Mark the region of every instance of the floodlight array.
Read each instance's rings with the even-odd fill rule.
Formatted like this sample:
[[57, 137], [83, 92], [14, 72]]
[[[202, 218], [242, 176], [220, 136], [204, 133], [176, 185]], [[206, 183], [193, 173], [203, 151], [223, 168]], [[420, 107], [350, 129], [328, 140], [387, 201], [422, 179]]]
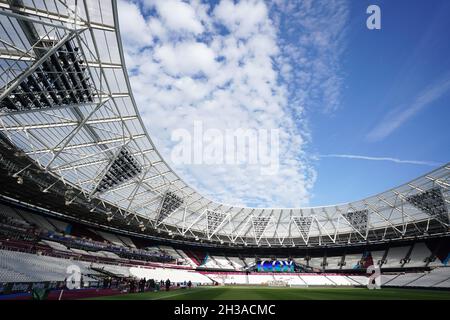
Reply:
[[367, 231], [368, 225], [368, 210], [358, 210], [360, 211], [355, 211], [344, 213], [343, 216], [350, 224], [352, 227], [363, 235], [365, 235]]
[[436, 187], [420, 193], [407, 197], [407, 201], [413, 205], [437, 220], [446, 224], [449, 224], [449, 217], [447, 207], [444, 200], [441, 189], [442, 188]]
[[208, 235], [209, 235], [213, 234], [222, 223], [226, 217], [226, 214], [219, 212], [208, 210], [207, 213], [207, 227]]
[[254, 217], [252, 220], [253, 229], [256, 237], [259, 238], [260, 238], [266, 229], [271, 219], [271, 217]]
[[163, 221], [182, 205], [183, 201], [181, 197], [178, 196], [172, 192], [169, 191], [165, 193], [159, 212], [157, 219], [157, 223], [159, 223]]
[[[50, 108], [57, 106], [90, 103], [94, 102], [94, 90], [82, 56], [78, 47], [73, 44], [72, 40], [68, 40], [44, 61], [29, 75], [19, 84], [14, 88], [10, 94], [0, 101], [0, 111], [4, 113], [28, 110], [35, 110]], [[54, 42], [41, 40], [40, 51], [50, 50]]]
[[97, 186], [95, 192], [103, 192], [128, 180], [136, 176], [142, 172], [142, 167], [129, 151], [124, 147], [122, 147], [119, 153], [114, 160], [107, 170], [106, 174], [105, 174], [100, 182]]
[[314, 217], [309, 216], [307, 217], [293, 217], [293, 220], [297, 227], [298, 227], [299, 231], [304, 239], [308, 238], [313, 218]]

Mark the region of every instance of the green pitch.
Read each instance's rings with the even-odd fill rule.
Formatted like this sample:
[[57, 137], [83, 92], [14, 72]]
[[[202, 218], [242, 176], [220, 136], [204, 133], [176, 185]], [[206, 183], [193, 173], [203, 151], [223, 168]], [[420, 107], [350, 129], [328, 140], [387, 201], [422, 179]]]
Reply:
[[156, 292], [116, 295], [117, 296], [94, 298], [101, 300], [387, 300], [404, 299], [425, 300], [450, 300], [450, 291], [427, 290], [411, 289], [385, 288], [378, 290], [369, 290], [365, 288], [289, 288], [267, 287], [231, 287], [205, 287]]

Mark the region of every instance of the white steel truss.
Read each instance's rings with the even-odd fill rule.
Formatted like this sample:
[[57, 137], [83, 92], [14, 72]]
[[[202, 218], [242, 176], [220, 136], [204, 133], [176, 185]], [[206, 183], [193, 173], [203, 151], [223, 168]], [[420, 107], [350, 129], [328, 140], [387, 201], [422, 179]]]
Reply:
[[[120, 215], [145, 226], [150, 225], [159, 230], [201, 240], [227, 242], [231, 244], [283, 246], [288, 245], [321, 245], [368, 240], [376, 232], [383, 234], [383, 239], [402, 237], [411, 233], [415, 236], [449, 232], [450, 180], [450, 164], [445, 165], [406, 184], [362, 200], [338, 205], [309, 208], [247, 208], [218, 203], [207, 198], [185, 183], [167, 164], [156, 149], [142, 121], [131, 88], [125, 63], [118, 22], [117, 0], [59, 0], [9, 1], [0, 0], [0, 105], [0, 134], [16, 146], [21, 156], [29, 158], [52, 177], [56, 177], [77, 192], [70, 194], [69, 202], [82, 195], [99, 203], [101, 208], [92, 208], [92, 212], [103, 212], [106, 207], [115, 207]], [[131, 160], [115, 164], [121, 150], [125, 150]], [[10, 166], [15, 176], [24, 175], [27, 169]], [[52, 185], [42, 189], [51, 193]], [[122, 167], [130, 171], [118, 173]], [[85, 206], [91, 208], [93, 201]]]

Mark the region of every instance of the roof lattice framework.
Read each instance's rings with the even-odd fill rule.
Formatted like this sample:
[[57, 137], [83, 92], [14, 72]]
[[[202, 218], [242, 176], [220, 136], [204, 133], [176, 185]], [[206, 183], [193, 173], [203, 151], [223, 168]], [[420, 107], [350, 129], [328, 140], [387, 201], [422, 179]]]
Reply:
[[[149, 226], [191, 238], [213, 240], [237, 244], [280, 245], [311, 245], [342, 242], [365, 241], [375, 233], [384, 238], [449, 232], [449, 177], [450, 165], [446, 165], [409, 183], [359, 201], [329, 206], [309, 208], [251, 208], [231, 206], [210, 200], [185, 183], [167, 164], [158, 152], [144, 126], [133, 97], [124, 60], [119, 28], [116, 1], [98, 0], [77, 1], [73, 0], [15, 0], [0, 2], [0, 133], [44, 170], [82, 193], [88, 199], [94, 198], [117, 209], [118, 213], [130, 219], [138, 219]], [[438, 225], [439, 228], [430, 229], [430, 225]]]

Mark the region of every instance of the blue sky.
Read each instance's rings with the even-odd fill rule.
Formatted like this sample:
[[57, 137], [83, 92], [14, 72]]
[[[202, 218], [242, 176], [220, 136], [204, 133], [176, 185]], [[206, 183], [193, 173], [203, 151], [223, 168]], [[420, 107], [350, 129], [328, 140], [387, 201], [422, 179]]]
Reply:
[[[446, 14], [450, 11], [450, 2], [444, 0], [424, 1], [276, 1], [272, 2], [250, 1], [233, 2], [224, 0], [211, 2], [191, 1], [123, 1], [119, 2], [120, 24], [132, 86], [143, 119], [157, 147], [172, 166], [186, 181], [214, 200], [235, 205], [288, 207], [339, 203], [359, 199], [395, 186], [427, 172], [448, 161], [450, 157], [448, 126], [450, 93], [450, 22]], [[280, 129], [280, 170], [276, 176], [262, 176], [257, 167], [246, 165], [180, 165], [171, 163], [170, 155], [175, 145], [170, 134], [177, 129], [191, 130], [195, 121], [203, 121], [206, 127], [221, 130], [243, 127], [253, 129]], [[366, 25], [366, 7], [375, 3], [381, 7], [381, 30], [367, 30]]]
[[[382, 30], [370, 31], [364, 28], [364, 15], [360, 14], [370, 1], [352, 1], [348, 28], [348, 45], [341, 61], [345, 81], [340, 108], [331, 116], [313, 112], [310, 120], [313, 139], [313, 147], [319, 154], [340, 154], [363, 155], [374, 157], [390, 157], [405, 160], [416, 160], [446, 163], [450, 158], [450, 137], [448, 130], [450, 115], [450, 88], [448, 84], [450, 77], [450, 43], [448, 39], [450, 24], [447, 14], [450, 9], [450, 1], [377, 1], [382, 11]], [[357, 199], [395, 186], [432, 170], [435, 166], [341, 158], [323, 158], [315, 164], [319, 175], [313, 191], [312, 204], [340, 202]], [[410, 110], [411, 114], [391, 132], [388, 128], [390, 124]], [[429, 93], [431, 97], [414, 111], [414, 105], [420, 102], [420, 96]]]

